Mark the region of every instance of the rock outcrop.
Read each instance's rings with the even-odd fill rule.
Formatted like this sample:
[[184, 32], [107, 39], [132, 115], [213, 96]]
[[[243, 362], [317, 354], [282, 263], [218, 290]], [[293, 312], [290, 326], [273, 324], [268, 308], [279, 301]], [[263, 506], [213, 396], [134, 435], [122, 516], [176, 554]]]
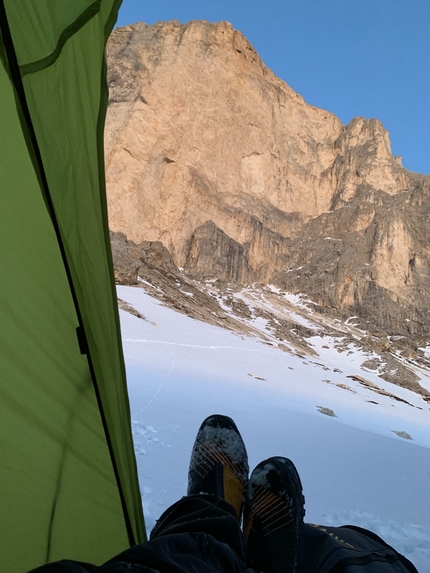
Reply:
[[[365, 331], [376, 325], [387, 335], [426, 337], [430, 336], [430, 313], [428, 309], [429, 261], [430, 178], [406, 171], [399, 158], [391, 155], [389, 135], [378, 120], [355, 118], [345, 127], [335, 115], [310, 105], [268, 69], [243, 35], [227, 23], [192, 22], [182, 25], [175, 21], [148, 26], [142, 23], [115, 30], [108, 43], [108, 62], [110, 97], [106, 129], [106, 162], [110, 227], [136, 244], [149, 241], [163, 259], [197, 278], [215, 278], [238, 283], [273, 283], [288, 291], [306, 293], [316, 304], [316, 310], [345, 319], [355, 315]], [[127, 272], [136, 277], [136, 257], [132, 255], [118, 279], [128, 281]]]
[[110, 231], [110, 239], [114, 264], [115, 282], [122, 285], [134, 285], [138, 283], [138, 278], [141, 273], [141, 268], [149, 266], [172, 272], [177, 270], [172, 260], [168, 251], [160, 241], [143, 241], [137, 245], [127, 239], [123, 233], [115, 233]]

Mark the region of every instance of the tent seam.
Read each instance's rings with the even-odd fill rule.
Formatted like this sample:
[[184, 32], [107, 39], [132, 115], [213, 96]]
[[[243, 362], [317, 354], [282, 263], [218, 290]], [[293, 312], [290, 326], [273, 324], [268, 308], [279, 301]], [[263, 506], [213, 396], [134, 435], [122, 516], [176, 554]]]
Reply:
[[[104, 234], [106, 247], [109, 255], [107, 259], [109, 272], [112, 278], [111, 283], [112, 298], [117, 310], [117, 306], [113, 262], [108, 222], [108, 211], [105, 187], [104, 130], [104, 125], [108, 100], [107, 75], [107, 63], [105, 58], [103, 63], [103, 67], [100, 79], [101, 83], [101, 92], [106, 99], [105, 105], [100, 100], [100, 104], [97, 123], [97, 148], [99, 171], [100, 193], [100, 206], [102, 213], [102, 226]], [[141, 495], [134, 501], [139, 503], [139, 515], [134, 515], [135, 519], [136, 529], [134, 537], [140, 542], [147, 541]], [[110, 16], [107, 19], [104, 30], [106, 43], [114, 26], [116, 19], [116, 14], [122, 4], [122, 0], [115, 0]], [[118, 341], [119, 346], [122, 348], [119, 314], [118, 309], [114, 314], [115, 323]], [[128, 398], [125, 403], [127, 408], [128, 424], [131, 431], [131, 415], [129, 401]], [[132, 450], [133, 464], [136, 476], [138, 475], [138, 471], [134, 447]], [[126, 378], [126, 371], [124, 361], [121, 359], [121, 367], [123, 371], [124, 380]], [[137, 482], [137, 488], [140, 495], [140, 488]]]
[[67, 41], [74, 35], [94, 17], [99, 13], [101, 5], [101, 0], [96, 0], [92, 4], [61, 33], [55, 48], [48, 56], [36, 61], [21, 65], [20, 67], [21, 79], [26, 75], [40, 71], [49, 67], [54, 64], [60, 55], [63, 48]]

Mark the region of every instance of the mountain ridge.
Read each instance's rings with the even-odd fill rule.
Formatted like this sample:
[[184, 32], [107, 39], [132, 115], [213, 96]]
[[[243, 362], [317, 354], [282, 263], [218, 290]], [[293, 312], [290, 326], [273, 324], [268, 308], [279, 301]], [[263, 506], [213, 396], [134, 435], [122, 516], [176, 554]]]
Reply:
[[197, 280], [219, 279], [239, 285], [257, 283], [272, 284], [286, 291], [306, 294], [320, 311], [343, 320], [355, 316], [365, 330], [379, 329], [383, 336], [401, 336], [423, 342], [430, 336], [430, 315], [427, 306], [430, 255], [426, 227], [430, 212], [430, 177], [409, 172], [401, 166], [401, 158], [392, 156], [388, 133], [377, 119], [354, 118], [346, 127], [334, 114], [311, 106], [268, 69], [246, 38], [225, 21], [217, 24], [195, 21], [182, 25], [175, 21], [148, 25], [140, 23], [115, 30], [108, 43], [108, 75], [110, 98], [106, 126], [106, 165], [110, 230], [125, 233], [130, 243], [159, 242], [167, 249], [173, 265]]

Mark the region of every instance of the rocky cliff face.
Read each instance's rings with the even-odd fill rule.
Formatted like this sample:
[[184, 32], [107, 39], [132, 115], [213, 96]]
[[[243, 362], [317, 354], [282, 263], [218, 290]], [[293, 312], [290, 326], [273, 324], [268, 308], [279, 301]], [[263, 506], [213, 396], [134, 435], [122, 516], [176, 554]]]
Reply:
[[335, 115], [311, 106], [266, 67], [248, 41], [228, 23], [192, 22], [183, 26], [176, 21], [152, 25], [138, 24], [115, 30], [108, 44], [108, 61], [110, 96], [106, 132], [106, 160], [110, 228], [125, 234], [131, 243], [157, 242], [167, 249], [175, 265], [196, 278], [215, 278], [238, 283], [273, 283], [288, 291], [305, 293], [315, 302], [317, 311], [345, 319], [353, 315], [366, 331], [376, 327], [390, 335], [425, 337], [430, 336], [430, 314], [428, 310], [430, 178], [408, 172], [391, 153], [389, 136], [379, 121], [356, 118], [345, 127]]

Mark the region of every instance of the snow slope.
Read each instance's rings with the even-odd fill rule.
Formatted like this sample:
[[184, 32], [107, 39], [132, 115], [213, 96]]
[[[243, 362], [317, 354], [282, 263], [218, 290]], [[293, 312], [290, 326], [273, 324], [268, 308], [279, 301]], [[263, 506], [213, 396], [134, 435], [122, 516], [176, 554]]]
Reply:
[[[294, 356], [256, 338], [240, 336], [226, 330], [197, 321], [163, 306], [140, 288], [119, 286], [118, 295], [148, 319], [144, 320], [120, 310], [122, 333], [132, 411], [133, 429], [147, 528], [151, 529], [155, 521], [168, 506], [186, 493], [187, 472], [191, 448], [200, 423], [211, 413], [223, 413], [234, 418], [247, 445], [251, 467], [271, 455], [285, 455], [294, 461], [301, 476], [306, 498], [306, 521], [331, 525], [354, 524], [371, 529], [414, 562], [420, 573], [430, 573], [430, 503], [428, 497], [430, 473], [430, 406], [416, 394], [383, 381], [374, 374], [365, 374], [367, 378], [410, 404], [377, 394], [346, 376], [364, 374], [358, 367], [364, 360], [353, 347], [348, 353], [338, 353], [331, 338], [313, 337], [312, 342], [319, 358]], [[318, 407], [331, 409], [337, 417], [330, 417], [319, 412]], [[400, 438], [394, 431], [407, 432], [413, 440]]]

